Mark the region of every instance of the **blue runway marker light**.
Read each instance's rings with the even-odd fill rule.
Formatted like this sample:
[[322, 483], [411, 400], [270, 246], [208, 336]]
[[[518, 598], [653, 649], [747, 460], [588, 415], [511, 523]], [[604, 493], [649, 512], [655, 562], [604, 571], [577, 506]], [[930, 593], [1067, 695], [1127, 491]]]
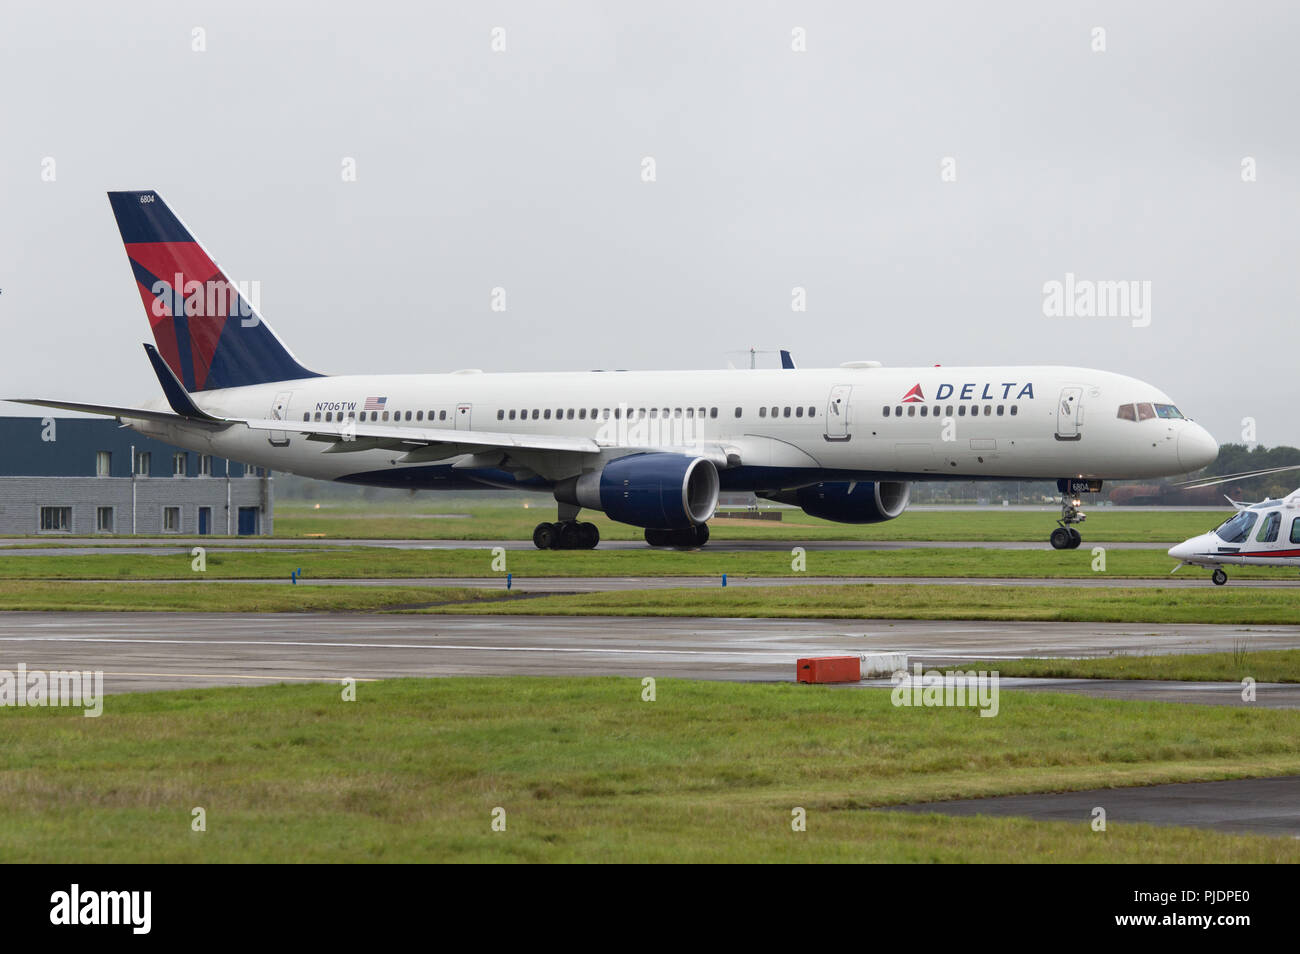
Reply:
[[725, 587], [727, 586], [727, 575], [724, 573], [722, 576], [722, 586]]
[[507, 577], [507, 590], [511, 589], [512, 583], [512, 574], [508, 572]]

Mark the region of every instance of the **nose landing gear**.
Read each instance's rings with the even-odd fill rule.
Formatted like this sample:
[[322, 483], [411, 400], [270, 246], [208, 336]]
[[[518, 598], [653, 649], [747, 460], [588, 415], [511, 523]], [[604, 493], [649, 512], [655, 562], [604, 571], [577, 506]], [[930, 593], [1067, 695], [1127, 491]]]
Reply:
[[1102, 482], [1098, 480], [1088, 480], [1060, 479], [1057, 483], [1062, 496], [1061, 515], [1057, 522], [1059, 526], [1051, 532], [1049, 539], [1051, 546], [1055, 549], [1074, 549], [1080, 546], [1082, 538], [1080, 532], [1072, 526], [1086, 520], [1086, 515], [1079, 510], [1080, 502], [1076, 494], [1086, 491], [1096, 492], [1101, 490]]

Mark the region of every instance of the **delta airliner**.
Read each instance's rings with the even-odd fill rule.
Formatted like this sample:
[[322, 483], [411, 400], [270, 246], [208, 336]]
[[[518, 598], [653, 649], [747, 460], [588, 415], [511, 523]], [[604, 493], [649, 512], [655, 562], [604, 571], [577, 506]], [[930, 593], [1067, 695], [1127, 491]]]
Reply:
[[642, 529], [650, 545], [702, 546], [721, 491], [748, 491], [832, 521], [859, 524], [891, 520], [905, 511], [914, 481], [1056, 478], [1062, 494], [1062, 515], [1049, 540], [1057, 549], [1079, 546], [1077, 492], [1100, 489], [1102, 480], [1183, 474], [1208, 465], [1219, 453], [1215, 440], [1153, 385], [1114, 372], [1055, 366], [885, 368], [872, 361], [825, 369], [491, 373], [469, 370], [438, 374], [328, 375], [309, 370], [296, 359], [156, 191], [108, 194], [155, 340], [144, 345], [165, 396], [133, 407], [27, 398], [24, 403], [110, 415], [143, 434], [192, 450], [317, 479], [418, 490], [519, 489], [552, 494], [559, 520], [538, 525], [533, 542], [540, 548], [593, 548], [599, 543], [595, 525], [576, 520], [584, 507]]

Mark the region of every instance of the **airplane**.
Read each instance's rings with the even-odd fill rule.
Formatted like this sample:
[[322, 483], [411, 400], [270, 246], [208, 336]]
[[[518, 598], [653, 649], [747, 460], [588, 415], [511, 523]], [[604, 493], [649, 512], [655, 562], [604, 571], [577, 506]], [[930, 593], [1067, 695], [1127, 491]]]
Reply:
[[[1300, 488], [1281, 500], [1266, 499], [1253, 505], [1227, 498], [1236, 512], [1212, 531], [1191, 538], [1169, 549], [1169, 556], [1179, 561], [1170, 574], [1187, 565], [1213, 568], [1211, 579], [1215, 585], [1225, 585], [1228, 577], [1223, 565], [1300, 567]], [[1298, 469], [1294, 464], [1247, 473], [1231, 475], [1196, 485], [1205, 486]]]
[[1167, 395], [1144, 381], [1107, 371], [1054, 366], [885, 368], [877, 361], [848, 362], [832, 369], [799, 369], [783, 354], [782, 369], [488, 373], [473, 369], [431, 374], [326, 375], [302, 365], [156, 190], [107, 193], [155, 340], [144, 346], [165, 397], [130, 406], [30, 398], [20, 402], [115, 417], [124, 426], [171, 444], [273, 470], [346, 483], [418, 490], [519, 489], [552, 494], [559, 519], [537, 525], [532, 540], [539, 549], [591, 549], [600, 542], [596, 525], [577, 520], [583, 508], [642, 529], [650, 546], [697, 547], [706, 544], [720, 491], [743, 492], [799, 507], [812, 516], [851, 525], [896, 519], [909, 506], [912, 481], [1056, 478], [1062, 496], [1061, 515], [1049, 539], [1055, 549], [1079, 547], [1079, 493], [1100, 490], [1103, 480], [1188, 474], [1215, 460], [1219, 446], [1205, 429], [1183, 415]]

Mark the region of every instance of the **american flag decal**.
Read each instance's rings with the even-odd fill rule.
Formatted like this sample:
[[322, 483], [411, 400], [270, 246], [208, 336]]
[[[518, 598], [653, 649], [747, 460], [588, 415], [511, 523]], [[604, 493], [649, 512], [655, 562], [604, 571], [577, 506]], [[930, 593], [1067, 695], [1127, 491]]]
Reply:
[[370, 411], [383, 410], [386, 405], [387, 397], [367, 397], [364, 403], [363, 410]]

